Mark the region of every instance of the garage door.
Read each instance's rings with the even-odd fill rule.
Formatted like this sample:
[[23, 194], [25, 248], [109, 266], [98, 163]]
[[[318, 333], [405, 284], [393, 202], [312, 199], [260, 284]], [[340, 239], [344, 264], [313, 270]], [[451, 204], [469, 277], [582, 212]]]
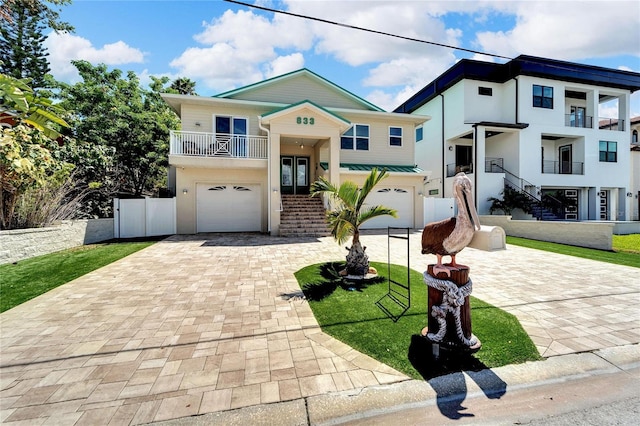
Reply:
[[367, 198], [365, 205], [382, 205], [397, 210], [398, 217], [384, 216], [369, 220], [362, 227], [362, 229], [368, 229], [385, 228], [389, 226], [398, 227], [405, 227], [414, 228], [413, 188], [402, 188], [398, 187], [394, 188], [384, 188], [374, 189]]
[[230, 232], [261, 231], [261, 218], [262, 214], [261, 203], [261, 190], [259, 185], [248, 185], [228, 184], [224, 185], [210, 184], [197, 184], [196, 194], [197, 198], [197, 232]]

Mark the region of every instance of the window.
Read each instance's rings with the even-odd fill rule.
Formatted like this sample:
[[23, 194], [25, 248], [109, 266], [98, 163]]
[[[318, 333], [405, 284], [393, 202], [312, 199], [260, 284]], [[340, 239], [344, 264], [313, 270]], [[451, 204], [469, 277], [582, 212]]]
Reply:
[[402, 128], [400, 127], [389, 127], [389, 144], [390, 146], [394, 146], [401, 147], [402, 145]]
[[586, 107], [571, 106], [570, 125], [572, 127], [578, 127], [582, 128], [586, 127], [585, 117], [586, 117]]
[[617, 142], [607, 141], [599, 141], [599, 162], [617, 162]]
[[215, 116], [214, 124], [216, 136], [214, 144], [214, 155], [230, 155], [236, 157], [246, 157], [248, 152], [247, 147], [247, 119], [241, 117], [219, 116]]
[[423, 127], [417, 127], [415, 133], [415, 138], [416, 142], [422, 141], [423, 139]]
[[486, 87], [478, 87], [478, 93], [479, 95], [488, 96], [492, 96], [492, 88]]
[[533, 85], [533, 106], [541, 108], [553, 109], [553, 89], [552, 87], [537, 85]]
[[215, 132], [220, 134], [245, 135], [247, 134], [247, 119], [245, 118], [234, 117], [224, 116], [215, 116]]
[[638, 132], [637, 130], [633, 130], [632, 134], [632, 138], [631, 142], [634, 144], [637, 144], [638, 142]]
[[341, 140], [341, 149], [352, 150], [369, 150], [369, 125], [355, 124], [342, 135]]

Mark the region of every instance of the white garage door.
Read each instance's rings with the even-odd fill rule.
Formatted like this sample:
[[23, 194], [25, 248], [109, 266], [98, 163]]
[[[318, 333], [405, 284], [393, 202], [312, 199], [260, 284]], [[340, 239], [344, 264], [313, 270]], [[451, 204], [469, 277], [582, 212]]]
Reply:
[[197, 232], [230, 232], [261, 231], [261, 190], [259, 185], [228, 184], [224, 185], [212, 184], [197, 184], [196, 194], [197, 198]]
[[361, 229], [370, 229], [385, 228], [389, 226], [396, 227], [405, 227], [414, 228], [414, 223], [413, 188], [395, 188], [387, 187], [375, 189], [370, 193], [366, 200], [365, 206], [382, 205], [397, 210], [398, 217], [394, 218], [390, 216], [382, 216], [365, 222]]

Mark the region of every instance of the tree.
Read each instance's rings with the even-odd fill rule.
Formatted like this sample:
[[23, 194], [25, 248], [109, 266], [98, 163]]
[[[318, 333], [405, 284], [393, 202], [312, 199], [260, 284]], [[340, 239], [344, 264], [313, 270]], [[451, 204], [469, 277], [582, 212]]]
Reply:
[[185, 77], [175, 79], [169, 87], [178, 94], [187, 95], [198, 95], [195, 91], [196, 82], [195, 82], [190, 79]]
[[129, 71], [124, 78], [121, 70], [110, 70], [103, 64], [95, 66], [86, 61], [73, 61], [83, 81], [72, 85], [60, 83], [61, 106], [75, 110], [70, 120], [74, 130], [72, 134], [77, 140], [96, 145], [110, 146], [114, 149], [114, 165], [118, 173], [115, 184], [115, 191], [131, 193], [137, 196], [152, 193], [157, 187], [165, 185], [168, 156], [169, 131], [178, 127], [179, 122], [178, 118], [158, 94], [162, 91], [163, 79], [154, 79], [154, 91], [141, 89], [139, 80], [135, 73]]
[[[42, 33], [48, 26], [56, 31], [70, 31], [74, 29], [69, 24], [59, 21], [59, 14], [43, 2], [35, 0], [4, 0], [1, 8], [4, 21], [0, 29], [0, 72], [18, 79], [31, 78], [31, 87], [35, 89], [46, 87], [46, 81], [45, 76], [50, 70], [47, 58], [48, 54], [43, 43], [47, 37]], [[47, 3], [58, 5], [70, 3], [70, 0], [52, 0]]]
[[15, 206], [21, 196], [27, 191], [43, 186], [49, 178], [54, 177], [59, 180], [64, 180], [72, 168], [69, 164], [55, 159], [52, 153], [59, 146], [54, 139], [60, 135], [59, 129], [68, 125], [57, 113], [65, 113], [61, 108], [52, 104], [51, 100], [35, 95], [25, 79], [19, 80], [0, 73], [0, 99], [5, 110], [4, 114], [12, 118], [13, 128], [3, 127], [0, 136], [0, 229], [7, 229], [11, 227]]
[[43, 96], [36, 95], [29, 84], [29, 79], [17, 79], [4, 74], [0, 74], [0, 100], [2, 100], [3, 111], [5, 115], [13, 120], [44, 132], [47, 137], [51, 139], [56, 139], [61, 136], [59, 132], [62, 127], [68, 127], [68, 125], [62, 117], [66, 112], [63, 108], [53, 103], [51, 99]]
[[327, 213], [327, 220], [332, 235], [341, 245], [349, 238], [353, 238], [351, 247], [347, 248], [349, 252], [346, 258], [346, 268], [342, 273], [362, 276], [366, 274], [369, 268], [368, 257], [365, 253], [365, 249], [360, 242], [360, 226], [365, 222], [376, 217], [388, 215], [397, 218], [397, 211], [387, 207], [378, 205], [365, 207], [365, 200], [376, 185], [388, 176], [386, 169], [379, 171], [374, 167], [361, 188], [351, 181], [345, 181], [338, 188], [322, 176], [311, 185], [311, 195], [316, 196], [323, 194], [329, 196], [332, 206]]

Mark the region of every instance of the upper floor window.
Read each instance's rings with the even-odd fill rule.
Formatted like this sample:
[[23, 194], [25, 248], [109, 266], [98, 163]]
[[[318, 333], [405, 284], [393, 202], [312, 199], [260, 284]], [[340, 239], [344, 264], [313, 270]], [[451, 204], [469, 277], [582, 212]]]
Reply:
[[479, 95], [488, 96], [492, 96], [492, 88], [488, 87], [484, 87], [480, 86], [479, 88], [478, 86], [478, 93]]
[[609, 141], [599, 141], [599, 162], [617, 162], [617, 142]]
[[416, 142], [422, 141], [423, 139], [423, 126], [416, 128], [415, 133], [415, 138]]
[[639, 143], [638, 142], [638, 130], [633, 130], [632, 135], [632, 137], [631, 142], [635, 144]]
[[248, 126], [247, 119], [241, 117], [219, 116], [215, 116], [215, 133], [219, 134], [240, 135], [247, 135], [247, 130]]
[[361, 124], [355, 124], [343, 134], [341, 138], [341, 149], [352, 150], [369, 150], [369, 126]]
[[544, 86], [538, 85], [533, 85], [533, 107], [545, 108], [549, 109], [553, 109], [553, 87]]
[[404, 130], [400, 127], [389, 127], [389, 145], [392, 146], [398, 146], [398, 147], [402, 146], [402, 130]]

